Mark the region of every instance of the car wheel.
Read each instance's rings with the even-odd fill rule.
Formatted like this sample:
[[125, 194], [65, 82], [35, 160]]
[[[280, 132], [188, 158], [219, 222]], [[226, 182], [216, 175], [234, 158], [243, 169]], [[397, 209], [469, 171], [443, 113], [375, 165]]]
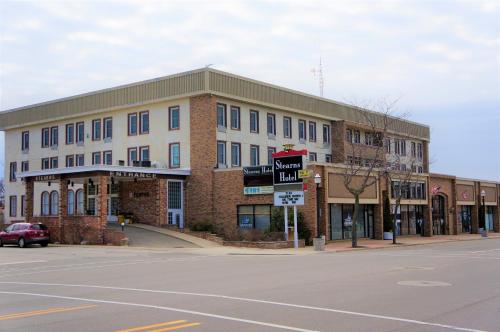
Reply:
[[47, 247], [48, 246], [48, 242], [42, 242], [39, 244], [43, 247]]
[[24, 238], [21, 238], [18, 240], [18, 244], [20, 248], [25, 248], [26, 246], [26, 244]]

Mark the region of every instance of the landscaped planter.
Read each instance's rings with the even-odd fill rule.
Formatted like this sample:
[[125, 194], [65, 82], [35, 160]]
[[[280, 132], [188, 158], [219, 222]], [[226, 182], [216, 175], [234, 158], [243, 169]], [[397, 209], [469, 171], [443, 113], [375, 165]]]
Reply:
[[383, 239], [386, 240], [392, 240], [393, 238], [393, 233], [391, 232], [384, 232], [383, 235]]

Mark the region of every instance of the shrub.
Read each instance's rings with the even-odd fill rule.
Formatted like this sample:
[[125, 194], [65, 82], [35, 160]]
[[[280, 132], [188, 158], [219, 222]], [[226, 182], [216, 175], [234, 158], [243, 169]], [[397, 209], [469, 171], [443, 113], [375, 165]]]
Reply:
[[[270, 228], [270, 232], [279, 232], [284, 233], [284, 209], [279, 207], [275, 207], [272, 211], [271, 221]], [[307, 225], [304, 221], [303, 213], [299, 211], [297, 217], [297, 230], [299, 239], [305, 239], [306, 245], [309, 245], [311, 241], [311, 231]], [[291, 212], [289, 209], [288, 218], [288, 227], [293, 226], [293, 209]]]
[[192, 224], [190, 228], [193, 231], [208, 232], [212, 233], [214, 229], [213, 224], [207, 221], [203, 221], [205, 222], [201, 222], [193, 224]]

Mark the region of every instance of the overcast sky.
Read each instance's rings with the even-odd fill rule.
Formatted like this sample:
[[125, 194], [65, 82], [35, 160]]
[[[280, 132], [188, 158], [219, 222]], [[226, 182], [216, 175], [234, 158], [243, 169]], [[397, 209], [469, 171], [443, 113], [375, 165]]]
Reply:
[[[323, 59], [324, 97], [345, 102], [400, 98], [399, 109], [410, 114], [409, 119], [431, 126], [431, 171], [465, 177], [500, 180], [500, 7], [497, 1], [267, 1], [43, 1], [34, 2], [0, 1], [1, 63], [0, 106], [2, 110], [193, 69], [212, 64], [214, 68], [314, 94], [319, 94], [318, 83], [311, 71]], [[4, 135], [0, 139], [0, 167], [4, 166]]]

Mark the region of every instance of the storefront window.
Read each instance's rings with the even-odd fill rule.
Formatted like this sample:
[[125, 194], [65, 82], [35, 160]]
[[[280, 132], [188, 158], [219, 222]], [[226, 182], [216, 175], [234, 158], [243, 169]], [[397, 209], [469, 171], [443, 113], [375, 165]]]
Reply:
[[471, 233], [471, 206], [460, 206], [460, 207], [458, 215], [458, 219], [462, 226], [462, 233]]
[[271, 205], [238, 205], [238, 227], [242, 229], [258, 229], [264, 231], [268, 230], [270, 226], [271, 216]]
[[[330, 231], [332, 240], [346, 239], [350, 239], [352, 234], [352, 225], [354, 210], [354, 204], [330, 204]], [[359, 212], [357, 226], [357, 234], [358, 238], [369, 238], [373, 237], [373, 205], [365, 205], [361, 204], [359, 208]]]

